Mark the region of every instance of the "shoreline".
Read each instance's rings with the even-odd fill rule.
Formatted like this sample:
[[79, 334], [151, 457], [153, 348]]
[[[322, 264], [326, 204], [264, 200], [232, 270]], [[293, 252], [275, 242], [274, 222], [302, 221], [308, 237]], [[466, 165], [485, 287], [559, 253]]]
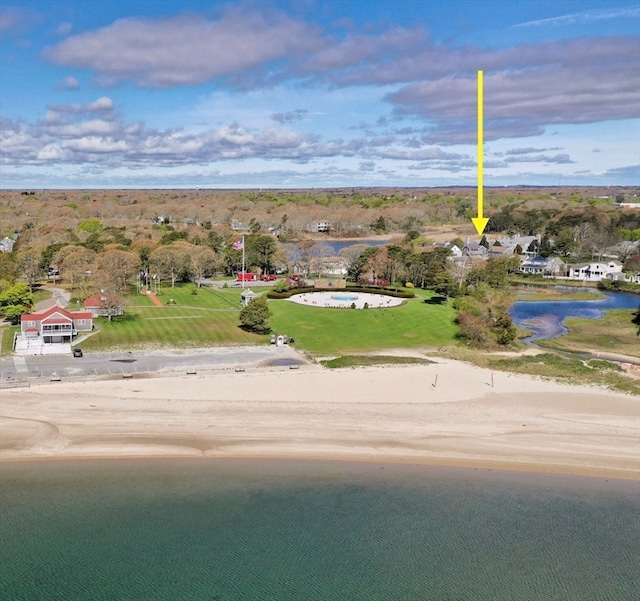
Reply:
[[281, 454], [239, 455], [229, 454], [217, 456], [206, 456], [165, 453], [167, 454], [131, 455], [43, 456], [0, 458], [0, 472], [3, 466], [12, 467], [23, 465], [61, 465], [74, 463], [79, 464], [98, 462], [128, 463], [133, 462], [169, 462], [187, 460], [202, 462], [294, 462], [343, 465], [351, 464], [365, 466], [402, 466], [441, 469], [493, 472], [509, 474], [580, 478], [584, 479], [640, 483], [640, 475], [624, 470], [620, 471], [609, 468], [597, 469], [598, 468], [553, 464], [529, 464], [484, 460], [459, 460], [452, 458], [422, 458], [398, 456], [394, 458], [368, 455], [316, 455]]
[[526, 376], [493, 372], [451, 360], [439, 359], [431, 365], [275, 372], [215, 373], [194, 377], [170, 375], [162, 378], [45, 384], [29, 389], [4, 389], [0, 406], [0, 463], [72, 460], [194, 458], [208, 459], [287, 459], [337, 461], [455, 467], [638, 480], [640, 476], [640, 398], [591, 387], [565, 385]]

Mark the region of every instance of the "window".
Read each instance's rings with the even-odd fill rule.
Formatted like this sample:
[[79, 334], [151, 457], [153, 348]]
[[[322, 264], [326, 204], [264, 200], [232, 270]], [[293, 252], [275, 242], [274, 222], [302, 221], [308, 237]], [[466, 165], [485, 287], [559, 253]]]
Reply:
[[80, 326], [84, 326], [85, 324], [85, 320], [83, 319], [79, 320], [78, 321], [78, 325]]

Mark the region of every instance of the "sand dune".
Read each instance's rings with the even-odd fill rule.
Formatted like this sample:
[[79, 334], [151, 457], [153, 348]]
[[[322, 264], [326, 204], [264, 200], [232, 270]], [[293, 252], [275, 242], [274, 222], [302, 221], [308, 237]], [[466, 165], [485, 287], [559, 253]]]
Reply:
[[3, 389], [0, 406], [0, 459], [152, 456], [257, 457], [285, 457], [392, 461], [489, 467], [637, 478], [640, 474], [640, 398], [588, 387], [569, 386], [527, 377], [491, 372], [459, 362], [440, 359], [435, 365], [336, 370], [310, 369], [229, 373], [76, 383], [50, 383], [26, 389]]

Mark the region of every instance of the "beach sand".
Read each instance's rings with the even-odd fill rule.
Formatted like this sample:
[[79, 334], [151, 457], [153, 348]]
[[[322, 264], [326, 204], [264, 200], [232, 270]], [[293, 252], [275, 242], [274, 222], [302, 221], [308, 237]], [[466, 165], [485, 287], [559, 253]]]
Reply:
[[52, 458], [141, 457], [183, 456], [323, 459], [381, 461], [507, 469], [637, 479], [640, 474], [640, 398], [597, 388], [569, 386], [530, 377], [489, 371], [452, 360], [438, 359], [436, 364], [333, 370], [310, 367], [297, 370], [249, 370], [243, 373], [215, 372], [205, 375], [173, 375], [149, 378], [48, 383], [27, 388], [3, 389], [0, 394], [0, 460], [17, 460]]

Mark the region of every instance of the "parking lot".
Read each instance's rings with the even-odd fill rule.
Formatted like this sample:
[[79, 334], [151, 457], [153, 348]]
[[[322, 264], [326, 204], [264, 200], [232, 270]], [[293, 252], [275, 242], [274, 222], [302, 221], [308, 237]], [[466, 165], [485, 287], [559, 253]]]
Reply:
[[53, 355], [17, 356], [0, 359], [0, 384], [5, 386], [37, 383], [60, 379], [70, 380], [111, 376], [131, 377], [144, 374], [168, 372], [179, 372], [194, 373], [198, 370], [241, 369], [275, 366], [299, 365], [306, 362], [292, 346], [262, 346], [152, 351], [108, 352], [84, 353], [82, 357], [74, 357], [70, 355]]

